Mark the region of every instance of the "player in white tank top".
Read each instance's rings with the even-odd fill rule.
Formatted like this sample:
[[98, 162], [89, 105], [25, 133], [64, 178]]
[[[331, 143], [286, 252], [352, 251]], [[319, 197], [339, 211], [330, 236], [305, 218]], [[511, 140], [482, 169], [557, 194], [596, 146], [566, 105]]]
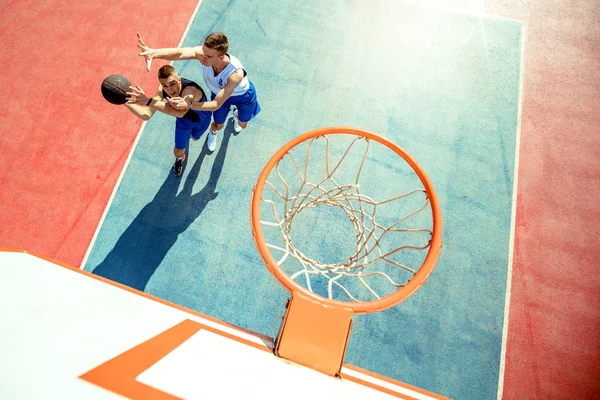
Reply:
[[241, 63], [237, 58], [227, 53], [226, 54], [229, 58], [229, 62], [225, 68], [220, 72], [216, 74], [212, 66], [203, 65], [202, 67], [204, 79], [210, 91], [215, 95], [224, 88], [230, 76], [237, 70], [243, 70], [244, 76], [241, 82], [235, 88], [232, 93], [232, 96], [244, 95], [250, 88], [250, 83], [246, 75], [246, 72]]
[[138, 54], [146, 58], [148, 71], [153, 58], [159, 58], [169, 60], [185, 60], [196, 59], [201, 62], [205, 81], [212, 93], [211, 101], [202, 102], [190, 96], [169, 98], [168, 103], [177, 110], [187, 110], [191, 108], [200, 111], [213, 111], [213, 121], [211, 125], [211, 131], [207, 137], [208, 150], [213, 151], [216, 147], [216, 133], [225, 126], [225, 120], [232, 106], [237, 108], [234, 117], [234, 128], [237, 133], [247, 126], [248, 122], [260, 112], [260, 106], [257, 99], [254, 86], [247, 77], [247, 73], [239, 60], [227, 53], [229, 46], [227, 37], [223, 34], [218, 32], [213, 32], [207, 36], [202, 46], [190, 48], [150, 49], [138, 34], [138, 45], [143, 51]]

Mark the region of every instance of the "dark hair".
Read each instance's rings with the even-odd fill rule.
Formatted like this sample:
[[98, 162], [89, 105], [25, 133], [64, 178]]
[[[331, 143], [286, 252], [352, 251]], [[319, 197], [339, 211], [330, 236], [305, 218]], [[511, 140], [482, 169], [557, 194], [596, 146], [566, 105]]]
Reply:
[[165, 79], [171, 76], [172, 75], [177, 73], [175, 69], [172, 65], [163, 65], [158, 71], [158, 78], [161, 79]]
[[228, 50], [229, 45], [227, 37], [223, 33], [219, 32], [213, 32], [207, 36], [203, 44], [209, 48], [219, 51], [220, 55], [225, 54]]

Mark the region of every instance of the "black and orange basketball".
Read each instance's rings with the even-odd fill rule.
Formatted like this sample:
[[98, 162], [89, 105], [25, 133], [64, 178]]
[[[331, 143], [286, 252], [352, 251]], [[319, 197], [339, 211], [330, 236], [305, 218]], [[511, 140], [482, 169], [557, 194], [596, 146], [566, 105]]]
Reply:
[[103, 97], [109, 102], [113, 104], [123, 104], [127, 102], [126, 97], [126, 92], [129, 90], [130, 82], [126, 77], [117, 74], [113, 74], [105, 78], [102, 83], [101, 89]]

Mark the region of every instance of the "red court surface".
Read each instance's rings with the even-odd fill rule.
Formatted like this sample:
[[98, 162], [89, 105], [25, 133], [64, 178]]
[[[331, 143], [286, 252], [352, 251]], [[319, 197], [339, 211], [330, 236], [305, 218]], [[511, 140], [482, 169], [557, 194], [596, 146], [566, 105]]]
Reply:
[[509, 318], [504, 393], [506, 399], [587, 399], [598, 398], [600, 391], [600, 283], [599, 267], [600, 213], [597, 202], [600, 197], [600, 28], [600, 3], [593, 1], [494, 1], [488, 8], [489, 12], [527, 21], [516, 224], [512, 287]]
[[107, 75], [118, 73], [133, 78], [144, 88], [156, 85], [155, 71], [163, 64], [156, 62], [151, 73], [146, 72], [144, 63], [137, 55], [136, 31], [147, 32], [146, 39], [163, 47], [177, 47], [197, 4], [194, 0], [178, 2], [176, 7], [164, 7], [163, 3], [152, 1], [142, 3], [130, 0], [109, 4], [91, 1], [70, 3], [54, 1], [8, 2], [0, 19], [1, 60], [5, 70], [1, 78], [7, 105], [0, 120], [1, 172], [0, 211], [0, 243], [5, 246], [36, 252], [72, 265], [80, 265], [141, 125], [141, 120], [131, 118], [127, 108], [109, 105], [100, 94], [100, 84]]
[[[598, 273], [600, 212], [595, 202], [600, 198], [600, 23], [600, 4], [596, 1], [485, 1], [486, 12], [525, 21], [526, 28], [516, 223], [503, 399], [594, 399], [600, 392], [600, 280]], [[99, 85], [104, 76], [115, 73], [138, 78], [143, 88], [154, 84], [154, 71], [162, 64], [154, 62], [152, 74], [145, 73], [145, 65], [136, 55], [136, 31], [145, 32], [147, 41], [161, 47], [177, 46], [198, 3], [186, 0], [169, 6], [151, 0], [143, 3], [127, 0], [111, 5], [87, 1], [66, 4], [55, 0], [39, 2], [26, 1], [5, 3], [0, 25], [3, 73], [0, 79], [5, 95], [5, 109], [0, 118], [0, 247], [26, 250], [79, 267], [136, 138], [142, 121], [130, 117], [126, 108], [108, 105], [100, 96]]]

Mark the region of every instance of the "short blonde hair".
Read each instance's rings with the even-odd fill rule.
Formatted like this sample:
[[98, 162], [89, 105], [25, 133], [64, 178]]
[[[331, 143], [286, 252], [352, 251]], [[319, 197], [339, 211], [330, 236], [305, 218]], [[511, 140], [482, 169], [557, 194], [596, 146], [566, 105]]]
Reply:
[[228, 39], [223, 33], [219, 32], [213, 32], [207, 36], [203, 44], [209, 48], [219, 51], [220, 55], [225, 54], [228, 50], [229, 45], [228, 43]]

